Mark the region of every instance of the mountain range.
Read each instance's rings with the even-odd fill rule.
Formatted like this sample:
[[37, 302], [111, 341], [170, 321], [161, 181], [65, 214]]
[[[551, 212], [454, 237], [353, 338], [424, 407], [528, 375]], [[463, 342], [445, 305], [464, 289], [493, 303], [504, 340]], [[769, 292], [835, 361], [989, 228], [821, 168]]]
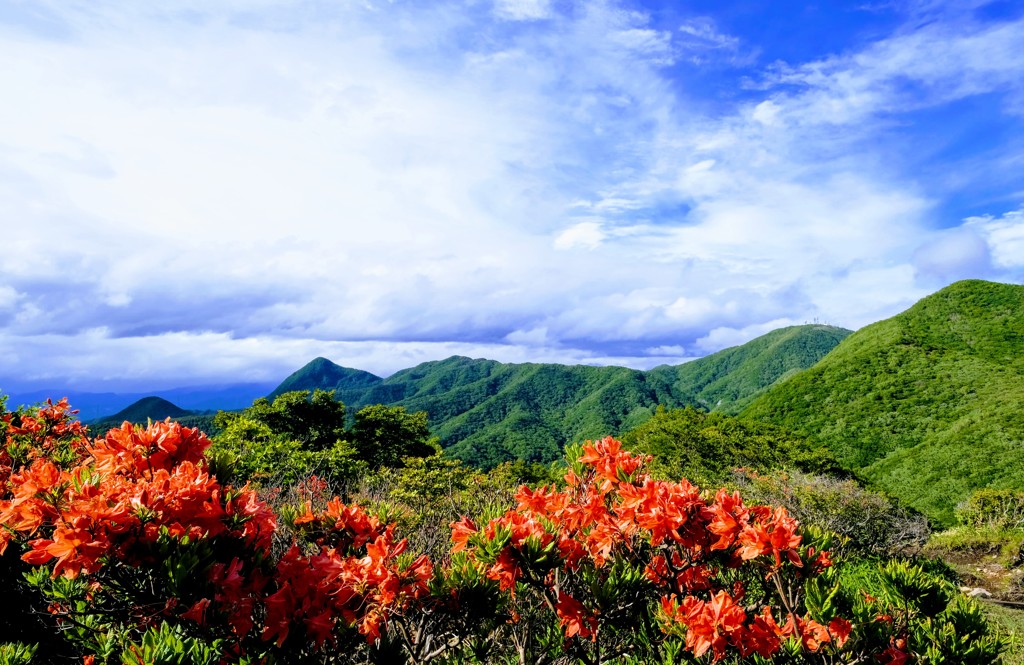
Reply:
[[78, 416], [82, 421], [111, 420], [114, 414], [147, 397], [158, 396], [185, 410], [201, 412], [208, 411], [241, 409], [250, 405], [254, 399], [265, 395], [276, 386], [272, 383], [240, 383], [217, 386], [183, 387], [156, 391], [123, 393], [78, 391], [63, 389], [48, 389], [25, 391], [12, 391], [8, 393], [8, 407], [36, 404], [49, 399], [55, 400], [65, 397], [78, 412]]
[[841, 464], [928, 515], [949, 523], [956, 505], [978, 487], [1024, 489], [1024, 287], [973, 280], [958, 282], [924, 299], [895, 317], [865, 327], [848, 337], [812, 368], [789, 377], [758, 396], [742, 413], [745, 418], [777, 424], [829, 447]]
[[[622, 435], [649, 420], [659, 405], [669, 408], [688, 406], [780, 427], [829, 452], [844, 468], [941, 523], [950, 523], [957, 504], [982, 487], [1024, 489], [1024, 286], [970, 280], [952, 284], [891, 318], [852, 332], [831, 326], [809, 325], [779, 329], [742, 345], [685, 364], [642, 371], [625, 368], [526, 363], [512, 364], [457, 356], [421, 364], [384, 378], [318, 357], [263, 394], [272, 397], [291, 390], [331, 389], [352, 413], [362, 406], [381, 403], [427, 413], [432, 430], [450, 455], [485, 468], [510, 459], [549, 461], [559, 457], [564, 444], [609, 434]], [[131, 420], [156, 419], [174, 405], [150, 400], [116, 416]], [[202, 424], [204, 416], [185, 414], [180, 417]], [[242, 408], [252, 402], [247, 401], [218, 408]]]
[[545, 461], [556, 457], [565, 443], [608, 434], [622, 434], [646, 421], [658, 404], [668, 407], [691, 406], [779, 426], [829, 451], [843, 467], [940, 523], [951, 524], [955, 507], [979, 487], [1024, 489], [1024, 286], [969, 280], [950, 285], [895, 316], [852, 332], [827, 326], [798, 326], [774, 331], [747, 343], [682, 365], [660, 367], [644, 372], [623, 368], [501, 363], [457, 357], [419, 365], [384, 379], [317, 360], [289, 377], [280, 389], [332, 388], [351, 407], [380, 402], [428, 412], [434, 431], [452, 455], [485, 467], [509, 458]]
[[432, 428], [450, 455], [485, 468], [507, 460], [550, 461], [558, 458], [565, 443], [624, 432], [645, 422], [659, 405], [670, 407], [693, 406], [733, 413], [775, 383], [817, 362], [851, 332], [821, 324], [778, 329], [743, 345], [678, 366], [661, 366], [645, 372], [628, 368], [526, 363], [514, 364], [456, 356], [444, 360], [427, 362], [382, 378], [317, 358], [288, 377], [271, 395], [291, 390], [329, 389], [352, 410], [379, 403], [405, 407], [408, 411], [426, 411]]

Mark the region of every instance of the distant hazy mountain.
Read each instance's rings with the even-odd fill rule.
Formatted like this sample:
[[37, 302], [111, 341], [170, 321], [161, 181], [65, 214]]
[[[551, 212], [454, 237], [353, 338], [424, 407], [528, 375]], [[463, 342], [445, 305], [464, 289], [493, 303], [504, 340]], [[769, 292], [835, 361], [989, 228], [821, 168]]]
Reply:
[[198, 412], [183, 409], [167, 400], [156, 396], [147, 396], [135, 402], [124, 409], [112, 415], [90, 421], [88, 425], [90, 431], [93, 436], [103, 436], [110, 428], [119, 428], [126, 421], [137, 424], [145, 424], [150, 421], [155, 422], [170, 418], [186, 427], [195, 427], [211, 435], [215, 433], [214, 414], [208, 411]]
[[73, 408], [79, 410], [79, 418], [84, 421], [91, 421], [100, 418], [107, 419], [117, 412], [145, 397], [154, 395], [162, 397], [190, 411], [236, 410], [247, 407], [258, 397], [265, 395], [274, 388], [274, 384], [254, 383], [242, 383], [223, 386], [201, 387], [188, 387], [137, 393], [100, 393], [54, 389], [9, 393], [8, 407], [36, 404], [50, 398], [56, 400], [67, 396]]
[[848, 337], [816, 365], [777, 384], [750, 404], [743, 417], [774, 423], [828, 445], [841, 462], [929, 515], [949, 522], [954, 506], [978, 487], [1024, 488], [1024, 287], [973, 280], [959, 282], [923, 299], [902, 314], [866, 327]]
[[149, 420], [163, 420], [169, 417], [174, 419], [193, 414], [191, 411], [185, 410], [162, 398], [154, 396], [149, 396], [139, 400], [113, 415], [108, 419], [120, 422], [127, 421], [135, 423], [143, 423]]
[[812, 324], [775, 331], [745, 344], [677, 367], [663, 366], [647, 372], [618, 367], [569, 366], [553, 364], [510, 364], [455, 356], [441, 361], [426, 362], [383, 379], [318, 358], [291, 375], [272, 395], [290, 390], [335, 389], [337, 396], [353, 410], [365, 405], [380, 403], [427, 411], [432, 428], [452, 455], [484, 467], [515, 458], [546, 461], [559, 457], [565, 443], [626, 431], [648, 419], [659, 404], [671, 407], [690, 405], [733, 412], [772, 384], [791, 373], [810, 366], [831, 350], [850, 331]]

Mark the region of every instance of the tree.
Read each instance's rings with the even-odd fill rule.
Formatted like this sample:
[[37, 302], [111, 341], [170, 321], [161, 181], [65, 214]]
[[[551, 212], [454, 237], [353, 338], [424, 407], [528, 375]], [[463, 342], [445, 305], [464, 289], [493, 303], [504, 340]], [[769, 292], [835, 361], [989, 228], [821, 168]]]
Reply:
[[271, 401], [266, 398], [256, 399], [252, 406], [243, 412], [243, 416], [264, 424], [275, 434], [283, 435], [300, 443], [303, 448], [316, 451], [329, 448], [345, 437], [345, 423], [346, 409], [343, 403], [335, 399], [334, 392], [317, 389], [310, 395], [309, 391], [295, 391], [283, 393]]
[[426, 412], [407, 413], [404, 407], [394, 407], [382, 405], [366, 406], [355, 414], [355, 420], [350, 436], [359, 458], [366, 461], [371, 468], [388, 467], [395, 468], [403, 466], [403, 457], [425, 457], [438, 453], [438, 445], [431, 439]]

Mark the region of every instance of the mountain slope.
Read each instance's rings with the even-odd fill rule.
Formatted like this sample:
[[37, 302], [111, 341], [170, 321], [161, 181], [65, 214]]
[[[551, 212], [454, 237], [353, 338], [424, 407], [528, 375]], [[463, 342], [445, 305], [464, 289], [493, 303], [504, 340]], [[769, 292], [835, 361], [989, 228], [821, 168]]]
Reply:
[[282, 393], [292, 391], [321, 389], [334, 390], [340, 396], [346, 394], [360, 394], [367, 388], [381, 381], [380, 377], [364, 371], [340, 366], [322, 357], [318, 357], [311, 361], [288, 377], [270, 393], [269, 397], [272, 398]]
[[1024, 287], [973, 280], [954, 284], [922, 300], [903, 313], [855, 332], [812, 368], [787, 379], [754, 400], [743, 413], [744, 417], [774, 423], [828, 445], [841, 463], [934, 518], [950, 522], [954, 506], [979, 487], [1024, 488]]
[[749, 342], [682, 365], [655, 368], [648, 373], [649, 377], [657, 377], [672, 385], [673, 392], [680, 395], [691, 392], [693, 401], [710, 410], [734, 414], [773, 384], [814, 364], [850, 334], [850, 330], [824, 325], [807, 325], [782, 328], [768, 333]]
[[103, 418], [104, 421], [144, 423], [148, 420], [163, 420], [169, 417], [175, 419], [194, 414], [193, 412], [183, 409], [160, 397], [150, 396], [141, 399], [108, 418]]
[[275, 386], [262, 383], [241, 383], [217, 386], [199, 386], [157, 390], [139, 393], [99, 393], [61, 389], [53, 389], [26, 391], [11, 391], [8, 402], [9, 406], [38, 404], [49, 398], [67, 397], [73, 408], [79, 411], [78, 417], [83, 421], [110, 420], [113, 414], [148, 396], [157, 395], [187, 410], [198, 411], [233, 410], [247, 407], [255, 399], [266, 394]]
[[773, 332], [746, 344], [676, 367], [662, 367], [646, 372], [620, 367], [569, 366], [553, 364], [510, 364], [458, 356], [420, 364], [382, 380], [367, 373], [341, 367], [320, 358], [288, 378], [272, 395], [291, 390], [336, 389], [336, 395], [353, 411], [362, 406], [379, 403], [402, 406], [411, 411], [427, 411], [432, 429], [450, 454], [485, 468], [509, 459], [548, 461], [559, 458], [564, 444], [626, 431], [650, 418], [658, 404], [673, 407], [718, 403], [720, 409], [733, 411], [785, 375], [815, 363], [849, 332], [826, 326], [800, 326]]

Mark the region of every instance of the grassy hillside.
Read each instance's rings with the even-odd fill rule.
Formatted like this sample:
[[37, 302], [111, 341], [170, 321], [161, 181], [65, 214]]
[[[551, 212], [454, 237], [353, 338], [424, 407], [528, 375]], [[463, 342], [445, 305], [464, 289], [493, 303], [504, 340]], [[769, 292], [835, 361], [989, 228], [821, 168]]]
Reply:
[[828, 445], [841, 463], [862, 473], [868, 479], [932, 517], [948, 523], [955, 505], [980, 486], [1024, 489], [1024, 325], [1024, 287], [973, 280], [960, 282], [924, 299], [905, 312], [852, 334], [814, 367], [787, 379], [754, 400], [743, 413], [745, 417], [775, 423]]
[[558, 458], [565, 443], [628, 431], [650, 418], [658, 404], [670, 407], [710, 405], [731, 412], [789, 373], [814, 364], [849, 332], [826, 326], [799, 326], [776, 331], [743, 345], [676, 367], [662, 367], [646, 372], [619, 367], [568, 366], [551, 364], [506, 364], [495, 361], [456, 357], [421, 364], [381, 380], [371, 374], [341, 367], [320, 358], [290, 376], [273, 394], [290, 390], [335, 389], [337, 397], [353, 410], [371, 404], [400, 405], [411, 411], [427, 411], [432, 429], [453, 456], [486, 468], [512, 458], [544, 462]]

